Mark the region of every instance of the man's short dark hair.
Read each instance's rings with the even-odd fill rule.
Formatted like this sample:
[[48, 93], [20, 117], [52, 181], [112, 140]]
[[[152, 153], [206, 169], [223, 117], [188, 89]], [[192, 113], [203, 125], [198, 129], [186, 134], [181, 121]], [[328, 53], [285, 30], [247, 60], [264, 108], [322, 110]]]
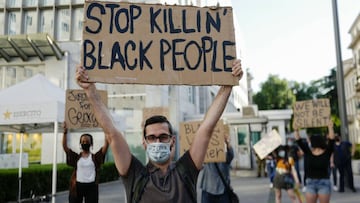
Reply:
[[149, 118], [145, 121], [143, 132], [143, 135], [145, 138], [146, 134], [146, 130], [145, 130], [147, 126], [152, 124], [159, 123], [167, 123], [169, 128], [169, 131], [170, 135], [173, 135], [173, 131], [172, 126], [166, 117], [161, 115], [157, 115], [153, 116]]

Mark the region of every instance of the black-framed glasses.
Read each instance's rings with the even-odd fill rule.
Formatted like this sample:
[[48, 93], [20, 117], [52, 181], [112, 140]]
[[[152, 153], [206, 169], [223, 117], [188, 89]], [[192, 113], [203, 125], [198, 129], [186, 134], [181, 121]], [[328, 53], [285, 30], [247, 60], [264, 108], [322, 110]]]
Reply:
[[158, 136], [152, 135], [145, 136], [145, 140], [149, 143], [153, 143], [157, 141], [158, 140], [160, 140], [158, 141], [162, 143], [166, 143], [170, 142], [172, 135], [166, 134], [162, 134]]

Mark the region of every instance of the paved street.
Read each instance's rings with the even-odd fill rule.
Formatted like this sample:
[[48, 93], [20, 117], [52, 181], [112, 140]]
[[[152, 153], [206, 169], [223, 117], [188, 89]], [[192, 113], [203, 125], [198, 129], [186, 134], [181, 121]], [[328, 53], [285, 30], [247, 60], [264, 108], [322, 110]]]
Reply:
[[[240, 203], [267, 203], [269, 197], [270, 191], [268, 178], [244, 177], [232, 176], [232, 185], [235, 191], [240, 198]], [[121, 181], [116, 181], [107, 183], [100, 184], [100, 203], [125, 203], [124, 189]], [[355, 180], [355, 185], [358, 191], [359, 192], [355, 193], [346, 188], [344, 193], [333, 192], [331, 198], [331, 203], [360, 203], [360, 176], [356, 175], [354, 178]], [[68, 192], [67, 191], [63, 192], [59, 192], [56, 198], [56, 203], [63, 203], [67, 202], [67, 198]], [[285, 191], [283, 191], [282, 199], [282, 203], [291, 203]]]

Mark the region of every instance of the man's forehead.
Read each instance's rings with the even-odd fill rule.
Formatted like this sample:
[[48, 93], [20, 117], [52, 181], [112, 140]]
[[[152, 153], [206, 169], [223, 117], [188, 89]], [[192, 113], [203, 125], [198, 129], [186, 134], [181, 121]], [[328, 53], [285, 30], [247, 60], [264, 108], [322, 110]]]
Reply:
[[146, 134], [153, 134], [157, 132], [160, 134], [165, 132], [168, 133], [169, 133], [169, 127], [167, 123], [154, 123], [149, 125], [145, 128]]

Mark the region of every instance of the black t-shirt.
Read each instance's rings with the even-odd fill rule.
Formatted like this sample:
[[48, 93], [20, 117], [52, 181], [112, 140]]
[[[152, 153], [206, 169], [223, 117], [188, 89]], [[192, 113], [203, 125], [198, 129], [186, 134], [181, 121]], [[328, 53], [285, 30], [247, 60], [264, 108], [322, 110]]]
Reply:
[[334, 144], [334, 163], [337, 165], [341, 165], [345, 164], [349, 161], [351, 161], [351, 151], [350, 149], [352, 145], [351, 143], [346, 141], [341, 141], [339, 145]]
[[327, 179], [329, 178], [329, 174], [328, 170], [330, 166], [330, 158], [332, 153], [334, 149], [334, 140], [329, 140], [327, 147], [323, 153], [319, 155], [313, 155], [308, 145], [304, 143], [300, 140], [297, 140], [299, 147], [303, 150], [306, 161], [305, 171], [307, 178], [318, 179]]
[[289, 155], [291, 157], [295, 160], [293, 161], [298, 161], [299, 159], [298, 152], [299, 148], [297, 144], [294, 143], [294, 144], [290, 146]]

